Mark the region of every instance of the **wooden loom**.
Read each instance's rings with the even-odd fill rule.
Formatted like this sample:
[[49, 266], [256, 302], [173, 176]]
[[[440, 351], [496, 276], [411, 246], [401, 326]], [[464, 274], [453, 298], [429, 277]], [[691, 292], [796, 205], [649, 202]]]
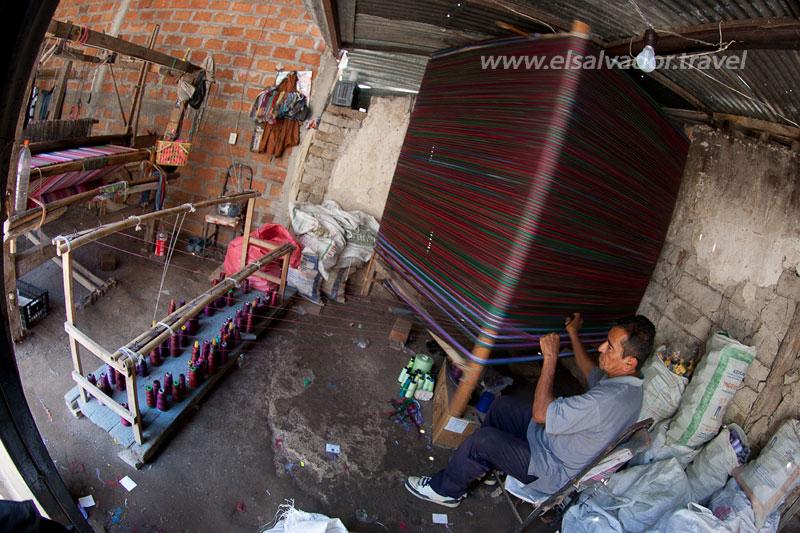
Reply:
[[[99, 175], [104, 168], [119, 167], [132, 163], [151, 160], [154, 138], [137, 137], [139, 116], [148, 72], [152, 64], [160, 65], [164, 72], [194, 73], [201, 70], [199, 66], [153, 50], [160, 26], [155, 25], [146, 47], [128, 41], [66, 22], [52, 20], [47, 33], [61, 40], [62, 50], [68, 41], [122, 55], [142, 61], [128, 115], [122, 109], [122, 103], [117, 94], [125, 130], [124, 134], [93, 136], [30, 143], [33, 158], [50, 159], [43, 164], [32, 166], [32, 178], [56, 180], [66, 180], [68, 186], [80, 181], [79, 173]], [[9, 322], [13, 340], [20, 341], [25, 334], [19, 315], [16, 287], [16, 279], [56, 255], [45, 235], [38, 232], [42, 225], [63, 216], [69, 205], [90, 200], [95, 196], [110, 193], [117, 184], [109, 184], [39, 205], [20, 213], [11, 213], [4, 225], [4, 279], [9, 310]], [[67, 62], [58, 77], [52, 118], [60, 122], [65, 92], [74, 60], [98, 64], [107, 62], [111, 70], [111, 61], [102, 61], [99, 57], [78, 53], [69, 53]], [[103, 280], [75, 261], [73, 275], [90, 293], [84, 301], [90, 303], [116, 283], [114, 279]], [[156, 178], [125, 182], [124, 194], [153, 190], [158, 186]], [[17, 254], [16, 239], [21, 236], [27, 237], [35, 247]], [[8, 182], [10, 197], [14, 197], [16, 182], [11, 168]], [[46, 122], [37, 124], [39, 130], [59, 130]], [[149, 223], [147, 235], [152, 238], [154, 227]], [[134, 148], [116, 150], [111, 147], [126, 145]], [[167, 179], [178, 177], [177, 172], [162, 178]], [[104, 151], [113, 153], [103, 154], [103, 145], [109, 147]], [[23, 113], [17, 130], [21, 130]], [[17, 156], [17, 145], [11, 159]], [[28, 83], [32, 87], [35, 74]], [[85, 118], [84, 122], [97, 122]]]
[[[70, 237], [58, 236], [52, 241], [62, 262], [66, 313], [65, 330], [68, 334], [73, 365], [72, 378], [77, 384], [80, 403], [86, 405], [91, 395], [118, 416], [130, 422], [134, 440], [139, 445], [145, 444], [144, 425], [138, 400], [135, 364], [139, 356], [145, 356], [169, 338], [172, 330], [178, 329], [192, 317], [201, 312], [205, 305], [218, 298], [247, 278], [254, 275], [263, 277], [278, 284], [281, 306], [285, 304], [286, 281], [293, 245], [288, 243], [278, 246], [249, 236], [255, 199], [259, 196], [258, 192], [249, 191], [193, 204], [187, 204], [139, 216], [133, 216], [121, 221], [104, 225], [89, 232]], [[239, 271], [163, 318], [156, 324], [117, 350], [107, 350], [81, 330], [75, 323], [75, 304], [72, 289], [73, 252], [79, 247], [151, 219], [182, 213], [227, 202], [234, 202], [248, 200], [241, 258], [241, 267]], [[87, 380], [81, 355], [81, 348], [86, 349], [102, 361], [122, 374], [126, 384], [128, 409]], [[165, 431], [155, 436], [145, 449], [129, 462], [137, 467], [154, 454], [157, 446], [162, 443]], [[245, 264], [249, 246], [256, 246], [267, 251], [267, 255], [249, 264]], [[278, 260], [282, 261], [281, 278], [260, 272], [263, 266]]]

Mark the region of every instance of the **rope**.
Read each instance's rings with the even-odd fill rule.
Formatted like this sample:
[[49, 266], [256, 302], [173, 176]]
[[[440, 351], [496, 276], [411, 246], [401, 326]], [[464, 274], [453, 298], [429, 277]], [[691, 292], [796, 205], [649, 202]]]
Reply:
[[71, 252], [71, 241], [68, 237], [61, 235], [57, 235], [59, 236], [56, 236], [52, 239], [52, 243], [58, 247], [60, 242], [64, 242], [66, 245], [67, 249], [67, 253]]
[[164, 327], [169, 330], [171, 335], [174, 335], [175, 333], [174, 329], [168, 324], [165, 323], [161, 321], [157, 321], [156, 324]]
[[37, 199], [33, 197], [29, 197], [29, 199], [41, 208], [42, 212], [40, 220], [35, 229], [38, 230], [43, 226], [46, 220], [47, 213], [47, 209], [46, 204]]
[[134, 229], [137, 232], [142, 230], [142, 228], [141, 223], [142, 225], [141, 217], [137, 215], [132, 215], [127, 218], [129, 219], [135, 219], [137, 223]]
[[137, 352], [132, 350], [126, 346], [122, 346], [117, 350], [122, 354], [127, 357], [126, 358], [136, 362], [141, 355]]
[[233, 282], [235, 288], [239, 288], [241, 283], [234, 278], [230, 277], [226, 277], [223, 281], [229, 281]]

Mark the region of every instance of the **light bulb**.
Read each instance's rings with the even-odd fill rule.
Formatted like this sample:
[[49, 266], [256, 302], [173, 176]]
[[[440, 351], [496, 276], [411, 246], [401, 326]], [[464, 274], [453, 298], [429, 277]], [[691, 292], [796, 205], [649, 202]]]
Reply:
[[647, 44], [636, 57], [636, 64], [639, 69], [648, 73], [656, 69], [655, 52], [653, 47]]

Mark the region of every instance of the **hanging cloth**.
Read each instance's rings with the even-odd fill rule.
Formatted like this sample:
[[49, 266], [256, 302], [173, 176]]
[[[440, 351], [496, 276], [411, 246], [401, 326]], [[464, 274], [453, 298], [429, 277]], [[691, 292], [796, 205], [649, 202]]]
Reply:
[[[273, 122], [266, 122], [263, 126], [264, 130], [258, 146], [258, 152], [262, 152], [274, 157], [281, 157], [286, 149], [299, 144], [299, 136], [300, 124], [297, 120], [281, 119]], [[276, 110], [289, 94], [297, 91], [297, 73], [291, 72], [277, 87], [276, 94], [271, 107]]]

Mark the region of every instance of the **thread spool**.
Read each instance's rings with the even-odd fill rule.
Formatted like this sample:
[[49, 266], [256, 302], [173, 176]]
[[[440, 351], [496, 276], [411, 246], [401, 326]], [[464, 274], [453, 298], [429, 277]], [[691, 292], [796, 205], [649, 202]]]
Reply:
[[186, 378], [185, 374], [181, 373], [179, 376], [178, 384], [181, 391], [181, 397], [186, 397], [188, 390], [187, 392], [186, 382]]
[[170, 299], [167, 310], [167, 315], [171, 315], [176, 309], [176, 303], [174, 299]]
[[247, 294], [250, 290], [250, 282], [249, 278], [246, 278], [242, 283], [241, 285], [243, 293]]
[[111, 396], [111, 387], [106, 373], [100, 373], [98, 380], [98, 387], [101, 391], [107, 395]]
[[169, 371], [164, 374], [163, 390], [168, 396], [172, 394], [172, 375]]
[[188, 385], [190, 389], [194, 389], [198, 388], [199, 384], [199, 373], [196, 367], [192, 366], [189, 369]]
[[215, 355], [212, 351], [212, 356], [208, 359], [207, 364], [207, 375], [209, 376], [213, 375], [216, 371], [217, 367], [215, 359], [217, 358], [213, 355]]
[[214, 308], [210, 305], [208, 304], [204, 307], [203, 312], [206, 317], [212, 317], [214, 313]]
[[112, 365], [108, 364], [107, 367], [107, 374], [110, 385], [116, 385], [116, 370]]
[[274, 289], [271, 294], [270, 297], [270, 306], [273, 307], [273, 308], [277, 306], [278, 298], [278, 293], [277, 289]]
[[235, 302], [233, 294], [233, 289], [231, 289], [227, 291], [225, 301], [227, 307], [229, 307], [233, 306]]
[[203, 342], [201, 353], [201, 357], [205, 358], [209, 355], [211, 347], [211, 341], [210, 341], [206, 339]]
[[119, 372], [117, 372], [116, 379], [116, 387], [118, 391], [122, 391], [126, 390], [126, 380], [125, 375]]
[[177, 306], [177, 309], [179, 309], [185, 306], [186, 302], [184, 299], [180, 299]]
[[176, 380], [172, 382], [172, 398], [173, 402], [177, 404], [177, 403], [181, 401], [181, 395], [180, 393], [179, 382]]
[[161, 385], [159, 380], [154, 380], [153, 383], [153, 388], [156, 393], [161, 389]]
[[163, 389], [158, 391], [156, 405], [157, 409], [161, 411], [166, 411], [169, 409], [169, 405], [166, 393]]
[[181, 326], [179, 333], [180, 345], [182, 349], [190, 345], [190, 340], [187, 325], [185, 324]]
[[200, 355], [200, 344], [198, 340], [195, 340], [194, 344], [193, 345], [190, 360], [190, 366], [193, 365], [196, 360]]
[[149, 371], [147, 364], [147, 360], [141, 356], [136, 366], [137, 375], [141, 377], [148, 377]]
[[169, 345], [169, 337], [162, 342], [162, 343], [160, 347], [161, 351], [160, 352], [162, 359], [166, 359], [169, 355], [170, 354]]
[[145, 399], [147, 407], [152, 408], [156, 407], [156, 396], [152, 386], [148, 384], [145, 388]]
[[188, 334], [192, 336], [196, 335], [199, 329], [199, 319], [196, 315], [189, 318], [187, 324]]
[[[126, 419], [127, 418], [121, 417], [120, 418], [121, 424], [124, 426], [129, 427], [131, 426], [131, 422]], [[129, 408], [128, 404], [123, 402], [121, 406], [127, 410]]]
[[219, 358], [219, 366], [222, 367], [227, 363], [228, 355], [228, 346], [227, 342], [223, 341], [220, 343]]
[[160, 347], [156, 347], [155, 349], [151, 351], [149, 357], [151, 366], [156, 367], [161, 365], [162, 361], [160, 355]]
[[169, 339], [169, 356], [176, 357], [180, 355], [180, 342], [177, 334], [172, 334]]
[[252, 312], [247, 312], [245, 320], [245, 332], [248, 333], [252, 333], [254, 326], [254, 316]]
[[238, 347], [241, 343], [241, 335], [240, 328], [238, 327], [234, 327], [233, 332], [233, 345]]
[[[91, 384], [95, 386], [97, 386], [97, 380], [95, 376], [91, 373], [88, 373], [86, 377], [87, 381]], [[90, 394], [89, 396], [94, 399], [94, 396]]]
[[414, 370], [419, 370], [422, 374], [430, 373], [434, 362], [432, 357], [426, 354], [420, 353], [416, 354], [412, 368]]

